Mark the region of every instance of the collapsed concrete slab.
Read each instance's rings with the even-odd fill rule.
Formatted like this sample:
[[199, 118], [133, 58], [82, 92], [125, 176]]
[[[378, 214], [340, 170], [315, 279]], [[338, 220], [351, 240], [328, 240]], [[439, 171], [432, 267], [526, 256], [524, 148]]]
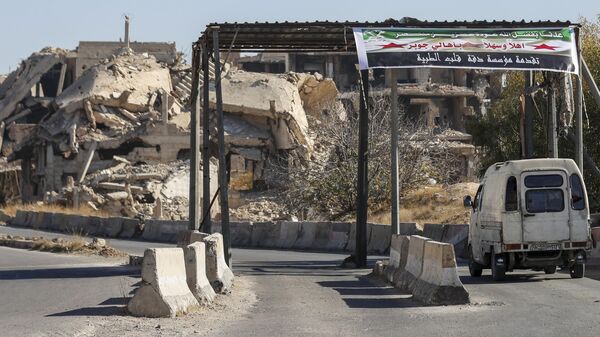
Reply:
[[423, 265], [421, 274], [414, 283], [413, 292], [414, 298], [428, 305], [452, 305], [469, 303], [469, 295], [459, 278], [453, 246], [450, 244], [431, 241], [424, 242], [423, 259]]
[[[270, 131], [274, 138], [275, 147], [279, 150], [287, 150], [301, 147], [306, 155], [312, 151], [312, 141], [308, 134], [308, 121], [296, 86], [288, 81], [283, 77], [274, 74], [245, 72], [241, 71], [231, 71], [222, 79], [223, 107], [225, 112], [239, 114], [255, 125], [259, 125], [263, 128]], [[216, 107], [216, 97], [215, 92], [211, 90], [210, 97], [211, 109]]]
[[181, 314], [185, 314], [200, 305], [188, 287], [185, 267], [183, 250], [180, 248], [155, 248], [145, 250], [142, 268], [142, 286], [136, 290], [134, 296], [127, 305], [128, 310], [133, 316], [148, 317], [174, 317]]
[[13, 72], [4, 80], [0, 86], [0, 121], [2, 121], [15, 111], [17, 104], [27, 96], [31, 94], [31, 88], [40, 82], [41, 77], [45, 74], [63, 59], [67, 52], [63, 50], [51, 48], [45, 48], [39, 52], [31, 55], [27, 60], [23, 61], [19, 68]]
[[172, 88], [169, 70], [157, 63], [155, 58], [147, 55], [130, 53], [120, 55], [109, 62], [92, 67], [85, 72], [55, 100], [58, 109], [82, 109], [85, 100], [89, 100], [93, 105], [102, 105], [108, 107], [123, 108], [131, 112], [146, 112], [150, 110], [149, 102], [153, 95], [160, 90], [171, 92]]
[[215, 299], [216, 295], [206, 275], [206, 263], [205, 242], [194, 242], [185, 247], [185, 263], [187, 278], [187, 282], [188, 286], [200, 304], [206, 305], [211, 303]]
[[220, 233], [214, 233], [202, 239], [206, 246], [206, 269], [207, 277], [216, 293], [229, 293], [233, 284], [234, 277], [233, 273], [226, 263], [224, 253], [223, 238]]

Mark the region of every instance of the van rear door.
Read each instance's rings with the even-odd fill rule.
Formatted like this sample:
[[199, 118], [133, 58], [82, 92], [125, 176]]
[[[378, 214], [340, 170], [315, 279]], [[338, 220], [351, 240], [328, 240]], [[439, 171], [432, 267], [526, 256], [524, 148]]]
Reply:
[[554, 242], [568, 240], [570, 235], [569, 220], [569, 212], [568, 201], [569, 199], [567, 175], [562, 171], [536, 171], [534, 172], [523, 172], [521, 176], [521, 189], [523, 238], [525, 242]]

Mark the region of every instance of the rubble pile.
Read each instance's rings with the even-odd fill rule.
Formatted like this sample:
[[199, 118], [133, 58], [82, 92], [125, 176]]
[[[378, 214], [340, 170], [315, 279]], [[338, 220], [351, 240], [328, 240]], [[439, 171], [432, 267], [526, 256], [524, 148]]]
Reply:
[[[1, 196], [28, 202], [40, 201], [71, 207], [89, 206], [106, 214], [179, 220], [187, 218], [188, 208], [189, 182], [191, 66], [179, 63], [160, 62], [149, 52], [135, 52], [127, 48], [116, 49], [112, 56], [94, 61], [92, 49], [83, 52], [46, 48], [23, 61], [19, 69], [8, 75], [0, 85], [0, 151], [3, 163], [0, 178], [11, 182]], [[225, 136], [232, 199], [240, 198], [240, 192], [265, 189], [270, 176], [266, 174], [269, 158], [293, 151], [301, 158], [308, 161], [313, 152], [314, 139], [310, 132], [306, 111], [316, 116], [336, 102], [337, 90], [334, 83], [318, 74], [274, 74], [245, 72], [230, 68], [230, 64], [224, 64], [222, 81]], [[282, 207], [271, 201], [233, 200], [231, 204], [244, 205], [239, 217], [287, 217]], [[210, 172], [212, 192], [217, 190], [217, 163], [213, 159]], [[216, 148], [216, 119], [214, 114], [211, 123], [211, 150]], [[210, 86], [210, 107], [215, 110], [216, 102], [215, 90]], [[208, 77], [214, 80], [214, 64], [210, 64]], [[218, 202], [213, 209], [213, 216], [218, 216]], [[205, 85], [200, 75], [200, 86]]]

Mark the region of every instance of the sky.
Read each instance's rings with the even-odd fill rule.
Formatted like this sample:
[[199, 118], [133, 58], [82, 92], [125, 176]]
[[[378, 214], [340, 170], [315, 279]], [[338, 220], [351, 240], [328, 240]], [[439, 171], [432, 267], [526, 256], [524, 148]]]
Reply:
[[600, 11], [600, 0], [506, 0], [498, 1], [448, 0], [442, 1], [436, 0], [420, 1], [410, 0], [380, 1], [356, 0], [222, 0], [218, 1], [200, 0], [163, 1], [155, 0], [102, 0], [98, 1], [80, 0], [0, 0], [0, 75], [17, 68], [21, 60], [46, 46], [74, 49], [80, 40], [95, 41], [117, 41], [123, 37], [124, 15], [131, 17], [130, 37], [132, 41], [163, 41], [176, 42], [177, 48], [188, 56], [191, 52], [191, 46], [209, 22], [304, 21], [328, 20], [333, 21], [382, 21], [389, 18], [399, 19], [406, 16], [426, 20], [560, 20], [579, 21], [580, 16], [595, 20]]

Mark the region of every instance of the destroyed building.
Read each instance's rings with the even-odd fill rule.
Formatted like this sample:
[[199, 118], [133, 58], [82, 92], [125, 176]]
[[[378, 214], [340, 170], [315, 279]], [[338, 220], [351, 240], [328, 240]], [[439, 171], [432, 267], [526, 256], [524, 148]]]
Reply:
[[[172, 44], [133, 44], [141, 53], [125, 47], [122, 43], [82, 42], [75, 51], [47, 48], [31, 55], [0, 86], [0, 150], [5, 163], [2, 177], [13, 186], [2, 192], [2, 200], [20, 198], [23, 202], [43, 201], [71, 206], [87, 206], [113, 214], [129, 216], [150, 216], [177, 219], [187, 218], [187, 202], [189, 183], [190, 121], [191, 67], [181, 62]], [[233, 203], [241, 203], [238, 192], [264, 188], [266, 184], [265, 167], [269, 156], [295, 151], [308, 160], [311, 154], [313, 141], [309, 135], [309, 127], [305, 111], [318, 116], [321, 107], [335, 101], [338, 93], [332, 81], [319, 76], [304, 74], [273, 75], [231, 70], [229, 64], [223, 64], [223, 80], [226, 141]], [[211, 191], [217, 191], [217, 164], [214, 160], [211, 169]], [[214, 64], [210, 64], [209, 77], [214, 81]], [[213, 209], [213, 216], [218, 216], [218, 203]], [[214, 109], [215, 97], [211, 94], [210, 103]]]

